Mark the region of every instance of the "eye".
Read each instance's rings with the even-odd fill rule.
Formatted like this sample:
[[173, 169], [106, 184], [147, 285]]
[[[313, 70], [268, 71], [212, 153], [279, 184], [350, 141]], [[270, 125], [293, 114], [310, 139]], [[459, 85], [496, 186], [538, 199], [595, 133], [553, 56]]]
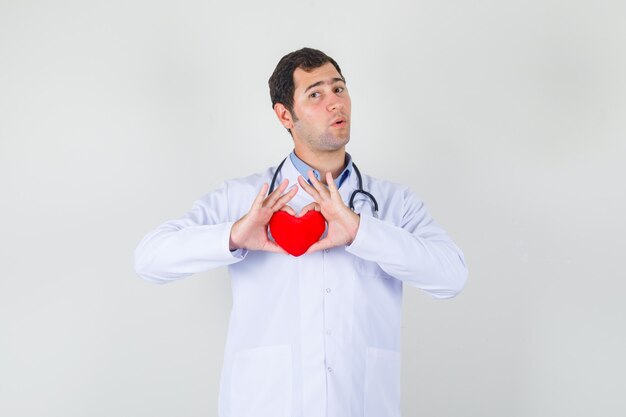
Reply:
[[336, 93], [340, 93], [344, 91], [346, 89], [343, 87], [337, 87], [335, 90]]
[[310, 94], [309, 97], [312, 98], [316, 98], [320, 96], [320, 93], [318, 92], [314, 92]]

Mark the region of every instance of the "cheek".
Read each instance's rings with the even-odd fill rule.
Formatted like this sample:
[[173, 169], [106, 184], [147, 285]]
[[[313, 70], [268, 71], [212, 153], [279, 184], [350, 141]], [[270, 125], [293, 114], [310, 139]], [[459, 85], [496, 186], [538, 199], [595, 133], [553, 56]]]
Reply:
[[296, 114], [299, 119], [305, 119], [309, 118], [310, 110], [309, 106], [306, 106], [301, 103], [297, 102], [295, 103], [294, 104], [294, 113]]
[[303, 110], [302, 117], [304, 121], [314, 124], [324, 116], [320, 112], [315, 109], [309, 108]]

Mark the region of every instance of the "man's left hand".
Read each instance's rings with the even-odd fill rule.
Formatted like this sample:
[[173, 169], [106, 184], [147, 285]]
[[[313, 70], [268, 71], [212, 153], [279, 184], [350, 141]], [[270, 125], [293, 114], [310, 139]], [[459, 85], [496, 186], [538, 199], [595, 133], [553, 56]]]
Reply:
[[327, 188], [315, 177], [312, 170], [308, 170], [308, 175], [313, 187], [301, 176], [297, 177], [300, 185], [308, 194], [312, 196], [315, 202], [305, 206], [298, 215], [299, 218], [308, 211], [313, 210], [320, 211], [328, 223], [328, 231], [326, 237], [312, 245], [306, 252], [308, 254], [316, 251], [338, 246], [351, 244], [356, 236], [359, 227], [360, 217], [355, 213], [344, 203], [330, 172], [326, 173]]

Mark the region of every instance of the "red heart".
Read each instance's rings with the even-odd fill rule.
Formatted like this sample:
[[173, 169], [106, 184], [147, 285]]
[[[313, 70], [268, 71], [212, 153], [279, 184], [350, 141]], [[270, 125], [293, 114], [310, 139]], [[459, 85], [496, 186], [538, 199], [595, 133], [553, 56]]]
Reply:
[[269, 222], [270, 231], [276, 243], [287, 252], [296, 257], [305, 253], [309, 247], [319, 240], [325, 230], [325, 220], [321, 213], [313, 210], [311, 210], [301, 217], [295, 217], [284, 211], [275, 212]]

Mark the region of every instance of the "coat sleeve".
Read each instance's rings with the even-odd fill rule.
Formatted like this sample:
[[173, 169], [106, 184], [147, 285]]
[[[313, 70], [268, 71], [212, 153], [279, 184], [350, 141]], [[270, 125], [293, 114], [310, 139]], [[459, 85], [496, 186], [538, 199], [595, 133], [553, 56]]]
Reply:
[[371, 216], [362, 215], [356, 237], [352, 244], [346, 247], [347, 251], [368, 261], [376, 262], [387, 274], [408, 284], [420, 288], [435, 298], [451, 298], [458, 294], [464, 287], [468, 273], [462, 251], [439, 225], [432, 219], [423, 202], [408, 189], [403, 189], [403, 211], [402, 220], [397, 225]]
[[135, 270], [138, 275], [146, 280], [162, 284], [188, 276], [194, 273], [206, 271], [210, 269], [231, 264], [242, 260], [248, 252], [240, 249], [231, 253], [229, 249], [230, 231], [235, 219], [229, 218], [228, 205], [228, 191], [226, 183], [221, 188], [208, 194], [194, 203], [190, 211], [181, 218], [165, 222], [144, 237], [135, 250]]

